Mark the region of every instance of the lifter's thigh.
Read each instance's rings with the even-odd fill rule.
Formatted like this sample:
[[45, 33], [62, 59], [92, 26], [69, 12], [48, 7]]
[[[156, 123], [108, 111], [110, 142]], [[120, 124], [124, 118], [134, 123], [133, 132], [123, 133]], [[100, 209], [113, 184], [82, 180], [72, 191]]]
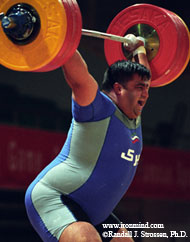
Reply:
[[100, 236], [94, 226], [87, 222], [82, 222], [78, 221], [80, 222], [75, 222], [69, 225], [62, 233], [60, 237], [59, 242], [74, 242], [72, 241], [79, 242], [100, 242], [102, 241]]

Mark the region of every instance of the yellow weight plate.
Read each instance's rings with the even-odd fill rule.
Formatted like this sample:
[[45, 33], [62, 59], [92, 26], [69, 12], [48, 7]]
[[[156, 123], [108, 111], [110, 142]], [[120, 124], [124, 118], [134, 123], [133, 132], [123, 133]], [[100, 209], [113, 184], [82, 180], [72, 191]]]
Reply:
[[24, 1], [12, 0], [7, 1], [3, 0], [0, 0], [0, 11], [5, 13], [14, 5], [21, 2], [27, 4], [31, 5], [38, 13], [40, 17], [41, 27], [38, 35], [34, 41], [28, 44], [20, 46], [15, 44], [10, 40], [8, 38], [0, 25], [0, 64], [1, 64], [10, 69], [18, 71], [33, 71], [42, 67], [48, 64], [57, 54], [60, 50], [64, 42], [66, 34], [67, 28], [67, 19], [64, 7], [61, 1], [55, 0], [22, 0]]
[[36, 72], [44, 72], [51, 71], [58, 68], [64, 64], [74, 53], [77, 48], [81, 38], [82, 22], [82, 18], [80, 10], [76, 0], [62, 0], [62, 2], [66, 11], [67, 19], [67, 32], [65, 40], [63, 45], [60, 51], [53, 61], [52, 61], [47, 65], [35, 71]]

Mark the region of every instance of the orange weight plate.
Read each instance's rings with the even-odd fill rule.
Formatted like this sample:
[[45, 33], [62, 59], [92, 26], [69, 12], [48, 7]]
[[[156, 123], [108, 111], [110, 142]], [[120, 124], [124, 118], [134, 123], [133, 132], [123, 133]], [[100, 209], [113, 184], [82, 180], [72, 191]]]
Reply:
[[[65, 63], [74, 53], [78, 47], [81, 38], [82, 26], [82, 18], [80, 10], [76, 0], [71, 0], [71, 10], [73, 21], [73, 29], [71, 37], [71, 41], [69, 42], [68, 47], [66, 51], [59, 54], [58, 57], [58, 62], [56, 66], [59, 67]], [[64, 58], [63, 58], [62, 54], [63, 55], [64, 53]]]
[[[40, 17], [41, 26], [40, 31], [38, 35], [34, 41], [28, 44], [22, 46], [14, 44], [8, 39], [3, 30], [1, 26], [0, 29], [1, 34], [0, 43], [0, 48], [1, 54], [0, 59], [0, 63], [6, 67], [18, 71], [33, 71], [38, 69], [46, 65], [53, 60], [60, 50], [63, 45], [66, 36], [67, 24], [67, 19], [65, 10], [62, 3], [56, 0], [24, 0], [21, 2], [31, 5], [38, 13]], [[0, 0], [0, 11], [5, 13], [14, 5], [22, 1], [14, 0], [8, 1]]]
[[[73, 29], [73, 20], [71, 8], [71, 1], [69, 1], [65, 0], [67, 1], [62, 1], [62, 3], [65, 9], [67, 20], [67, 25], [66, 36], [62, 46], [59, 52], [52, 61], [43, 67], [39, 69], [35, 70], [35, 72], [46, 72], [51, 70], [52, 69], [56, 69], [55, 65], [57, 65], [58, 61], [58, 57], [60, 54], [65, 52], [68, 51], [68, 46], [71, 41]], [[61, 57], [64, 58], [64, 56]]]
[[[174, 14], [169, 11], [159, 7], [149, 4], [136, 4], [125, 9], [118, 14], [113, 20], [109, 26], [107, 32], [110, 33], [122, 36], [125, 36], [128, 30], [134, 26], [140, 24], [144, 24], [149, 26], [157, 33], [159, 40], [159, 46], [158, 51], [154, 58], [149, 61], [152, 73], [152, 81], [151, 86], [162, 86], [167, 84], [174, 80], [178, 74], [179, 70], [174, 71], [173, 66], [179, 56], [179, 41], [184, 41], [186, 42], [185, 46], [180, 45], [181, 51], [188, 53], [189, 49], [189, 37], [187, 33], [187, 28], [184, 27], [184, 23], [175, 19], [178, 17], [174, 17]], [[104, 45], [106, 58], [109, 65], [113, 63], [118, 60], [126, 59], [123, 51], [122, 44], [118, 42], [107, 40], [105, 40]], [[188, 55], [187, 53], [187, 57], [181, 58], [183, 68], [188, 60]], [[183, 33], [181, 37], [181, 29]], [[181, 68], [180, 71], [181, 74]]]
[[66, 36], [65, 41], [60, 51], [54, 59], [48, 64], [44, 67], [36, 71], [40, 72], [51, 71], [58, 68], [63, 64], [73, 55], [79, 44], [81, 38], [82, 20], [81, 13], [77, 3], [75, 0], [62, 0], [64, 6], [66, 11], [68, 27]]
[[62, 59], [61, 65], [65, 63], [74, 53], [78, 47], [81, 38], [82, 28], [82, 19], [80, 10], [76, 0], [72, 0], [73, 4], [73, 19], [74, 17], [73, 26], [73, 30], [72, 41], [70, 43], [69, 47], [70, 47], [66, 57], [63, 61]]

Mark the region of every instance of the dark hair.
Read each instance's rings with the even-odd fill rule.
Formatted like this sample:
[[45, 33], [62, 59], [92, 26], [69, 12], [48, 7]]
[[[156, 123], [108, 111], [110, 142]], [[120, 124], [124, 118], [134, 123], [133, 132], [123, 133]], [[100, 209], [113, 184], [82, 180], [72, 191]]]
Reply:
[[121, 84], [123, 84], [130, 80], [134, 74], [138, 74], [142, 79], [146, 79], [145, 78], [149, 80], [151, 77], [150, 71], [144, 66], [136, 62], [127, 61], [125, 60], [121, 60], [123, 61], [118, 61], [116, 62], [110, 66], [108, 68], [105, 72], [104, 77], [102, 84], [102, 89], [105, 91], [111, 91], [115, 82], [117, 82]]

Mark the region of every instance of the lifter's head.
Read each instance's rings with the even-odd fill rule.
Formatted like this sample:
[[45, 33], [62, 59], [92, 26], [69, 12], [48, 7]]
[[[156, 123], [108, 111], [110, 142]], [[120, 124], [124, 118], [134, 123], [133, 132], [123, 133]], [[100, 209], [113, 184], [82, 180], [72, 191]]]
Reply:
[[140, 64], [135, 62], [128, 61], [122, 60], [124, 61], [119, 61], [115, 63], [108, 68], [105, 73], [104, 78], [102, 85], [103, 90], [116, 104], [130, 119], [134, 119], [138, 117], [141, 113], [144, 106], [148, 98], [148, 93], [150, 85], [150, 81], [151, 75], [149, 70], [144, 66]]

